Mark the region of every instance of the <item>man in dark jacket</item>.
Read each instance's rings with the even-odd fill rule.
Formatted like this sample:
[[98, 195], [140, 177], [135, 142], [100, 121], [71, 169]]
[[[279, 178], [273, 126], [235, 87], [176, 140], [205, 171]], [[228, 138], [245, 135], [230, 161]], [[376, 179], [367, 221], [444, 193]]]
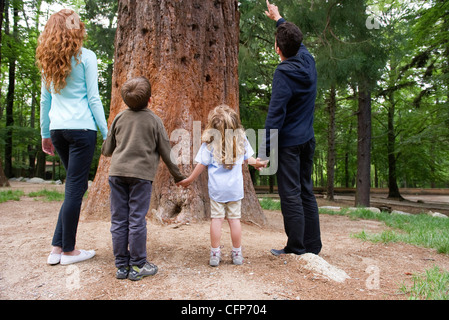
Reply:
[[[320, 233], [318, 206], [313, 192], [312, 173], [315, 145], [315, 141], [313, 125], [317, 84], [317, 74], [314, 59], [302, 42], [303, 36], [299, 28], [281, 17], [277, 7], [267, 1], [268, 9], [267, 16], [277, 22], [276, 42], [275, 48], [282, 61], [275, 71], [272, 86], [272, 94], [265, 126], [266, 133], [277, 129], [278, 151], [278, 167], [277, 171], [278, 189], [281, 201], [281, 208], [284, 220], [284, 227], [288, 238], [286, 246], [281, 250], [272, 249], [271, 253], [275, 255], [290, 253], [298, 254], [311, 253], [318, 254], [322, 248]], [[270, 150], [270, 145], [274, 135], [267, 135], [266, 150]]]

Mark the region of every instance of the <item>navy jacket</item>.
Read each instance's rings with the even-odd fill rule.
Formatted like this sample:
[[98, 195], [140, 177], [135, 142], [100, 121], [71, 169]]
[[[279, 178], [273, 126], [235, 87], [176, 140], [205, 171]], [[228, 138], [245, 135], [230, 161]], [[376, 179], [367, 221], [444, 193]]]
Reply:
[[[286, 147], [304, 144], [315, 136], [313, 126], [314, 118], [315, 102], [317, 94], [317, 73], [314, 59], [307, 49], [302, 43], [297, 55], [286, 60], [279, 64], [274, 74], [272, 86], [272, 94], [265, 126], [267, 136], [266, 143], [267, 155], [269, 154], [270, 142], [270, 129], [278, 129], [278, 147]], [[284, 23], [285, 19], [280, 19], [277, 25]]]

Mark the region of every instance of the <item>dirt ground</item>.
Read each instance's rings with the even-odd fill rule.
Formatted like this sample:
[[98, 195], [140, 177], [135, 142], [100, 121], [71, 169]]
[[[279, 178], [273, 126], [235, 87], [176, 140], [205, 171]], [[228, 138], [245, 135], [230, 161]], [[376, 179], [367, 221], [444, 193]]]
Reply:
[[[263, 228], [243, 223], [243, 245], [244, 265], [234, 266], [230, 260], [231, 245], [229, 227], [225, 223], [222, 240], [224, 259], [219, 267], [213, 268], [208, 265], [209, 245], [209, 222], [177, 226], [148, 223], [148, 259], [159, 267], [159, 274], [136, 282], [115, 279], [114, 259], [108, 221], [86, 221], [81, 219], [78, 230], [77, 248], [96, 250], [96, 257], [88, 261], [70, 266], [50, 266], [46, 264], [53, 232], [61, 202], [46, 202], [25, 196], [19, 201], [11, 201], [0, 204], [0, 300], [110, 300], [114, 299], [127, 300], [143, 299], [160, 300], [368, 300], [400, 300], [408, 298], [399, 289], [403, 283], [410, 287], [413, 273], [420, 273], [437, 265], [442, 269], [449, 270], [449, 255], [438, 254], [435, 250], [397, 243], [385, 245], [365, 242], [350, 236], [363, 230], [367, 232], [380, 232], [386, 228], [380, 221], [352, 220], [343, 216], [320, 215], [323, 247], [319, 256], [332, 265], [346, 272], [350, 278], [340, 283], [308, 270], [297, 256], [291, 255], [276, 257], [269, 253], [270, 248], [282, 248], [286, 240], [283, 228], [282, 217], [280, 211], [265, 211], [269, 223]], [[14, 182], [13, 189], [22, 189], [27, 193], [45, 186]], [[319, 205], [336, 205], [319, 199]], [[45, 188], [63, 188], [51, 185]]]

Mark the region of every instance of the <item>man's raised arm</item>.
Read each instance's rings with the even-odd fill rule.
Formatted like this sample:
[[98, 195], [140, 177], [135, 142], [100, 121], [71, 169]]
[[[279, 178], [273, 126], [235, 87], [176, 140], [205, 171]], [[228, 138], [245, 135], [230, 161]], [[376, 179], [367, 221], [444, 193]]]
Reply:
[[269, 18], [277, 22], [278, 20], [282, 18], [282, 16], [280, 15], [278, 7], [276, 5], [272, 4], [269, 3], [269, 0], [267, 0], [267, 7], [268, 11], [264, 11], [268, 18]]

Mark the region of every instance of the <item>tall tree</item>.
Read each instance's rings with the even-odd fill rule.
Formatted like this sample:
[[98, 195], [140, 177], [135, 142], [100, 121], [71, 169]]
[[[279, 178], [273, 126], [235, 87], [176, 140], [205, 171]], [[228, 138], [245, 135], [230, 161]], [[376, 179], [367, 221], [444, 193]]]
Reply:
[[371, 168], [371, 132], [372, 128], [371, 117], [371, 91], [369, 88], [368, 79], [359, 84], [358, 101], [359, 108], [357, 113], [358, 119], [358, 123], [357, 132], [358, 136], [357, 159], [356, 195], [355, 196], [355, 206], [361, 206], [370, 207]]
[[334, 173], [336, 160], [335, 137], [336, 117], [335, 119], [336, 105], [335, 90], [337, 86], [344, 88], [349, 86], [357, 88], [358, 105], [359, 109], [356, 113], [358, 118], [358, 132], [356, 195], [355, 205], [369, 206], [370, 192], [371, 138], [371, 92], [379, 75], [379, 71], [384, 62], [381, 48], [378, 45], [380, 36], [368, 29], [367, 1], [351, 0], [342, 1], [334, 0], [333, 1], [304, 3], [293, 5], [285, 4], [287, 13], [293, 14], [292, 19], [302, 26], [306, 35], [305, 39], [311, 43], [312, 50], [316, 57], [319, 77], [319, 86], [328, 92], [329, 96], [326, 100], [329, 120], [328, 130], [327, 171], [328, 178], [327, 185], [328, 196], [331, 200], [333, 196]]
[[[184, 1], [169, 0], [163, 2], [151, 0], [142, 1], [130, 0], [120, 0], [118, 4], [118, 22], [115, 42], [116, 46], [112, 96], [109, 124], [125, 106], [121, 100], [120, 87], [127, 79], [137, 76], [147, 76], [152, 84], [153, 94], [151, 108], [163, 121], [170, 136], [175, 129], [184, 129], [185, 135], [179, 141], [175, 134], [174, 142], [188, 147], [190, 164], [183, 164], [183, 171], [188, 175], [192, 169], [192, 161], [200, 141], [193, 141], [194, 121], [200, 121], [202, 130], [206, 126], [208, 112], [217, 105], [225, 103], [238, 110], [239, 104], [238, 67], [239, 21], [238, 2], [233, 0], [209, 1], [188, 0]], [[161, 162], [153, 187], [150, 215], [161, 222], [180, 223], [204, 219], [210, 215], [209, 200], [207, 189], [207, 175], [203, 175], [190, 189], [182, 190], [174, 184], [165, 165]], [[104, 216], [108, 214], [108, 171], [110, 163], [109, 159], [102, 157], [84, 211], [91, 216]], [[257, 200], [247, 167], [244, 171], [245, 191], [245, 198], [242, 204], [242, 219], [263, 225], [265, 218]]]
[[352, 78], [353, 83], [356, 84], [358, 92], [358, 112], [357, 110], [358, 124], [357, 170], [355, 204], [357, 206], [370, 206], [371, 170], [371, 148], [372, 126], [372, 92], [380, 76], [380, 72], [385, 65], [386, 59], [385, 52], [381, 45], [381, 33], [377, 31], [380, 26], [378, 21], [374, 19], [372, 15], [368, 15], [367, 8], [367, 3], [364, 1], [353, 1], [353, 7], [355, 20], [354, 39], [358, 43], [354, 57], [356, 63], [353, 69]]
[[12, 177], [13, 175], [12, 159], [13, 145], [13, 131], [14, 119], [13, 114], [14, 98], [16, 79], [16, 59], [15, 48], [17, 39], [18, 27], [19, 0], [12, 0], [13, 20], [13, 30], [11, 35], [8, 2], [6, 2], [5, 15], [6, 13], [5, 22], [5, 33], [8, 37], [8, 47], [10, 51], [8, 60], [9, 64], [9, 70], [8, 74], [9, 82], [6, 100], [6, 128], [5, 151], [5, 166], [4, 170], [7, 177]]
[[376, 94], [378, 97], [382, 97], [387, 114], [387, 125], [383, 127], [387, 132], [387, 141], [386, 146], [388, 169], [388, 198], [403, 200], [401, 196], [397, 179], [397, 164], [400, 154], [397, 149], [397, 145], [396, 141], [398, 129], [396, 124], [397, 108], [401, 103], [397, 96], [397, 92], [414, 84], [416, 82], [404, 79], [404, 74], [407, 69], [401, 64], [405, 56], [409, 53], [412, 47], [408, 40], [413, 36], [410, 26], [410, 22], [415, 20], [410, 8], [410, 4], [400, 1], [392, 1], [388, 7], [383, 7], [378, 17], [383, 26], [380, 30], [383, 35], [383, 42], [388, 51], [388, 61], [381, 80], [378, 85], [382, 90]]
[[[5, 6], [5, 0], [0, 0], [0, 71], [1, 69], [1, 61], [2, 53], [1, 55], [2, 38], [3, 28], [2, 30], [3, 21], [3, 17]], [[6, 187], [10, 186], [9, 182], [4, 172], [2, 162], [2, 158], [0, 155], [0, 187]]]

